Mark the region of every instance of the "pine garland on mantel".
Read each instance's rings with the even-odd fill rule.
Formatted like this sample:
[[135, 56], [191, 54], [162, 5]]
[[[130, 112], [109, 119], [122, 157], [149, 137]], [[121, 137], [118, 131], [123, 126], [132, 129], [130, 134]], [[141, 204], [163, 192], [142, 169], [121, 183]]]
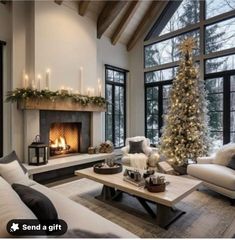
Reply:
[[8, 91], [6, 101], [9, 102], [16, 102], [29, 99], [32, 100], [48, 100], [54, 102], [58, 100], [70, 100], [76, 103], [80, 103], [81, 105], [85, 106], [89, 104], [93, 104], [93, 105], [101, 107], [105, 107], [107, 103], [105, 99], [105, 98], [98, 96], [91, 96], [76, 94], [69, 93], [65, 91], [59, 91], [41, 90], [41, 91], [34, 89], [36, 90], [29, 88], [18, 88], [12, 91]]

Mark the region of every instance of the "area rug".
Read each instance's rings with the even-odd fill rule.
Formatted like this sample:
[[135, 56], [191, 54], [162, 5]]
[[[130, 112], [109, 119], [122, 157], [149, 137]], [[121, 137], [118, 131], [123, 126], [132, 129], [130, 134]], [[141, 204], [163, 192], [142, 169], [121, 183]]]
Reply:
[[94, 198], [95, 196], [99, 194], [103, 185], [87, 179], [80, 179], [67, 183], [52, 187], [56, 191], [79, 203], [100, 215], [128, 230], [141, 238], [222, 238], [232, 238], [235, 233], [235, 207], [230, 205], [230, 203], [228, 199], [203, 187], [201, 187], [199, 191], [194, 192], [180, 202], [177, 206], [182, 210], [186, 211], [186, 214], [184, 215], [171, 225], [167, 231], [156, 225], [155, 220], [150, 217], [135, 198], [128, 195], [124, 194], [121, 202], [113, 202], [110, 204], [105, 203]]

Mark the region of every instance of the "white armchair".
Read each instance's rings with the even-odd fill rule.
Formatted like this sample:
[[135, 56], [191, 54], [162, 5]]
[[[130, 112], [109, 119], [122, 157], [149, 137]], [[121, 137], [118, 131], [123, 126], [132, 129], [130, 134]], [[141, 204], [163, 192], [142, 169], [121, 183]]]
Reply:
[[[152, 151], [152, 149], [150, 146], [150, 140], [147, 138], [143, 136], [137, 136], [135, 137], [127, 138], [125, 142], [125, 147], [124, 147], [121, 149], [123, 153], [122, 162], [125, 166], [126, 165], [141, 169], [146, 169], [147, 167], [148, 159]], [[129, 141], [137, 142], [139, 141], [143, 141], [142, 145], [143, 151], [143, 153], [129, 153], [130, 149]]]

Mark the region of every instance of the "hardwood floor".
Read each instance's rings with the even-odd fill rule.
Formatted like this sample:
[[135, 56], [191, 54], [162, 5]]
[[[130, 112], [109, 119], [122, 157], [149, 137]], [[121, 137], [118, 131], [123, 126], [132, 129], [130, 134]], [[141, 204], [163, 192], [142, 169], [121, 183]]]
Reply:
[[139, 202], [134, 198], [124, 194], [122, 202], [114, 202], [112, 205], [104, 203], [94, 198], [94, 196], [98, 195], [102, 189], [102, 185], [87, 179], [81, 179], [51, 187], [55, 190], [75, 201], [87, 207], [98, 214], [123, 227], [142, 238], [232, 238], [235, 233], [235, 206], [231, 206], [230, 201], [224, 197], [201, 186], [200, 190], [193, 192], [176, 206], [187, 212], [186, 214], [179, 219], [167, 230], [161, 228], [156, 225], [155, 220], [151, 219], [141, 206]]

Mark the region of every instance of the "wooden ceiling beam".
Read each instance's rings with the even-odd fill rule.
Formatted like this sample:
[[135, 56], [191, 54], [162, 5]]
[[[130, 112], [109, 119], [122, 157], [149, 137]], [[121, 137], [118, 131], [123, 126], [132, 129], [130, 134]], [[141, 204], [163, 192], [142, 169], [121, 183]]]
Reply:
[[58, 4], [58, 5], [62, 5], [63, 1], [64, 0], [55, 0], [54, 2]]
[[113, 34], [111, 38], [111, 41], [114, 46], [118, 41], [120, 38], [122, 34], [125, 30], [130, 21], [135, 13], [140, 4], [140, 1], [136, 0], [138, 1], [131, 1], [131, 2], [125, 14], [118, 25]]
[[99, 38], [100, 39], [103, 34], [108, 28], [124, 7], [128, 2], [129, 1], [106, 1], [106, 3], [98, 18], [97, 25], [97, 38]]
[[141, 21], [132, 35], [127, 45], [127, 50], [130, 51], [135, 45], [141, 36], [148, 31], [158, 18], [163, 10], [166, 6], [168, 2], [169, 1], [152, 1], [151, 5], [150, 5]]
[[81, 1], [80, 0], [78, 9], [79, 15], [84, 16], [85, 15], [91, 1], [85, 0]]

